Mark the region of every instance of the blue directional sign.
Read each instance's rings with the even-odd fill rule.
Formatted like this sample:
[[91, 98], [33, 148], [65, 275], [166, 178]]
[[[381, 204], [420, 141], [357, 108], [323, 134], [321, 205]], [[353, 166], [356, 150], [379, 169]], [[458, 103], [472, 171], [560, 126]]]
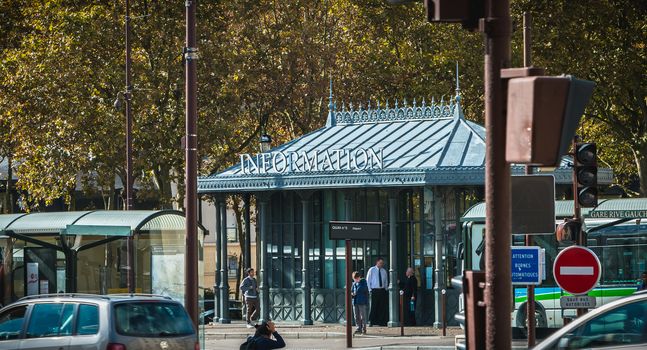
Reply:
[[539, 285], [541, 282], [541, 251], [539, 247], [520, 247], [514, 246], [510, 248], [512, 256], [511, 261], [512, 274], [511, 275], [513, 285]]

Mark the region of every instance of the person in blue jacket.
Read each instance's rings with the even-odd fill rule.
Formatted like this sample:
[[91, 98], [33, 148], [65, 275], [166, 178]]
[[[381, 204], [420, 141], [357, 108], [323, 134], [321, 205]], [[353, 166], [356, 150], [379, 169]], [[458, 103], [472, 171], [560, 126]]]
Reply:
[[647, 290], [647, 271], [646, 271], [642, 273], [641, 278], [637, 291], [646, 290]]
[[351, 275], [354, 281], [351, 288], [353, 311], [357, 328], [354, 334], [366, 334], [367, 313], [367, 309], [369, 294], [367, 282], [363, 277], [361, 273], [356, 271]]

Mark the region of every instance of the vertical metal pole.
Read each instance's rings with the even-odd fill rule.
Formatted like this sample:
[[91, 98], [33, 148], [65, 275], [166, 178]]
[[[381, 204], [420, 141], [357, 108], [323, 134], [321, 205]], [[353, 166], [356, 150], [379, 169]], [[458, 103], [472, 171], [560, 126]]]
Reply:
[[220, 206], [220, 215], [221, 217], [220, 222], [221, 226], [220, 249], [220, 302], [221, 316], [219, 320], [220, 324], [227, 324], [231, 323], [229, 316], [229, 289], [228, 266], [228, 249], [227, 244], [228, 240], [227, 227], [227, 202], [225, 196], [219, 204]]
[[[579, 202], [578, 191], [578, 184], [577, 177], [576, 168], [577, 167], [573, 166], [572, 180], [573, 184], [573, 192], [574, 214], [574, 219], [578, 220], [583, 223], [581, 212], [581, 207]], [[576, 240], [576, 244], [582, 246], [586, 246], [586, 242], [584, 237], [584, 233], [580, 225], [580, 229], [577, 235]], [[577, 157], [577, 136], [575, 136], [573, 140], [573, 158]], [[587, 313], [588, 309], [578, 308], [576, 311], [577, 318]]]
[[446, 289], [443, 288], [441, 292], [442, 298], [442, 336], [446, 336]]
[[[535, 297], [534, 285], [527, 285], [527, 302], [526, 307], [528, 336], [527, 337], [527, 343], [529, 348], [534, 346], [536, 341]], [[531, 30], [532, 22], [530, 14], [524, 11], [523, 16], [523, 40], [524, 44], [523, 57], [524, 67], [529, 67], [532, 65], [531, 44]], [[533, 246], [533, 240], [532, 235], [526, 235], [525, 240], [526, 246]], [[525, 175], [532, 175], [532, 167], [527, 165], [525, 167]]]
[[302, 304], [302, 323], [305, 325], [312, 325], [313, 323], [311, 316], [311, 299], [310, 278], [308, 269], [310, 240], [310, 229], [312, 224], [311, 219], [311, 205], [312, 201], [309, 197], [306, 199], [302, 199], [302, 221], [303, 219], [302, 228], [302, 283], [301, 287], [303, 295]]
[[192, 319], [197, 330], [198, 328], [198, 303], [197, 299], [198, 287], [197, 222], [196, 198], [197, 194], [197, 75], [196, 15], [197, 0], [186, 0], [185, 4], [186, 10], [185, 16], [186, 22], [186, 45], [184, 49], [186, 104], [186, 128], [185, 157], [186, 161], [185, 170], [186, 204], [186, 242], [185, 273], [185, 308]]
[[345, 300], [346, 306], [346, 342], [347, 348], [352, 348], [352, 311], [351, 296], [352, 276], [351, 278], [352, 271], [352, 267], [351, 240], [346, 238], [345, 243], [346, 274], [345, 278], [346, 282], [346, 296]]
[[261, 321], [269, 320], [270, 315], [269, 304], [269, 280], [268, 276], [271, 266], [268, 266], [267, 248], [268, 232], [268, 200], [264, 193], [262, 198], [257, 197], [257, 203], [259, 204], [260, 228], [260, 275], [260, 283], [259, 288], [261, 293], [260, 298], [261, 313], [260, 315]]
[[[527, 285], [527, 305], [526, 303], [528, 336], [527, 342], [529, 348], [534, 346], [536, 341], [536, 328], [535, 305], [535, 292], [534, 285]], [[533, 246], [533, 240], [532, 235], [526, 235], [526, 246]]]
[[400, 324], [400, 335], [403, 336], [404, 336], [404, 310], [403, 312], [404, 307], [404, 303], [403, 299], [404, 299], [403, 291], [401, 290], [400, 289], [399, 302], [400, 306], [400, 310], [399, 312], [401, 321]]
[[484, 64], [486, 148], [485, 184], [486, 204], [486, 279], [484, 297], [486, 308], [486, 350], [505, 350], [511, 348], [511, 324], [509, 303], [512, 299], [511, 286], [511, 251], [510, 169], [505, 160], [506, 118], [504, 111], [505, 92], [501, 76], [501, 69], [508, 67], [510, 58], [510, 29], [509, 0], [486, 0], [486, 18], [480, 20], [480, 28], [485, 34], [485, 55]]
[[250, 211], [251, 201], [250, 194], [244, 194], [244, 211], [245, 233], [244, 260], [244, 268], [251, 268], [251, 228]]
[[389, 194], [389, 251], [389, 284], [388, 288], [389, 294], [389, 315], [390, 319], [388, 323], [388, 327], [396, 327], [400, 324], [399, 313], [397, 309], [399, 292], [397, 284], [398, 241], [397, 228], [397, 192], [391, 191]]
[[442, 300], [441, 291], [444, 287], [443, 262], [443, 254], [444, 238], [442, 226], [442, 212], [444, 204], [440, 189], [437, 185], [433, 190], [433, 203], [434, 225], [434, 231], [435, 267], [434, 272], [435, 278], [434, 285], [435, 313], [434, 326], [437, 330], [442, 327], [441, 318], [442, 320]]
[[221, 236], [222, 236], [221, 232], [222, 226], [221, 228], [220, 204], [219, 204], [221, 200], [220, 195], [216, 195], [214, 200], [215, 212], [215, 226], [216, 230], [215, 235], [215, 244], [216, 246], [214, 256], [215, 260], [214, 283], [214, 322], [218, 322], [221, 316], [220, 301], [220, 272], [219, 274], [221, 262], [220, 254]]
[[530, 14], [524, 11], [523, 16], [523, 38], [524, 46], [523, 57], [524, 67], [528, 67], [532, 66], [531, 44], [532, 44], [531, 38], [531, 34], [532, 18]]
[[[132, 125], [131, 102], [132, 95], [131, 78], [131, 56], [130, 33], [130, 1], [126, 0], [125, 30], [125, 44], [126, 48], [125, 67], [125, 76], [126, 84], [124, 96], [126, 107], [126, 187], [126, 197], [125, 210], [133, 210], [133, 202], [132, 195], [133, 190], [132, 167]], [[127, 288], [129, 293], [135, 293], [135, 268], [134, 264], [135, 258], [135, 254], [133, 244], [133, 233], [127, 237], [126, 246], [127, 264]]]

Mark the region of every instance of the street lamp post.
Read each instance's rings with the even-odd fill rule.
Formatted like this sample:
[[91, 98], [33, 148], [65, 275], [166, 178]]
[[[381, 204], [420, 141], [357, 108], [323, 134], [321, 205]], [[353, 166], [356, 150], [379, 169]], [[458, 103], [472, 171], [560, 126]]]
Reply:
[[[198, 324], [198, 304], [197, 300], [198, 270], [197, 237], [197, 64], [196, 23], [196, 14], [197, 0], [185, 0], [186, 11], [185, 15], [186, 25], [186, 42], [184, 50], [185, 72], [186, 109], [185, 114], [186, 121], [185, 152], [186, 217], [186, 240], [185, 275], [185, 308], [192, 319], [197, 330]], [[220, 243], [226, 244], [226, 241]]]
[[[131, 77], [131, 64], [130, 25], [130, 0], [125, 0], [125, 45], [126, 49], [125, 66], [125, 90], [122, 94], [125, 104], [126, 132], [126, 169], [125, 167], [126, 176], [125, 191], [126, 197], [124, 210], [133, 210], [133, 204], [132, 195], [133, 191], [132, 170], [132, 126], [131, 103], [132, 94]], [[133, 239], [132, 235], [127, 237], [126, 254], [126, 266], [127, 276], [126, 281], [128, 293], [135, 293], [134, 262], [134, 254]], [[113, 106], [119, 110], [122, 106], [118, 95]]]

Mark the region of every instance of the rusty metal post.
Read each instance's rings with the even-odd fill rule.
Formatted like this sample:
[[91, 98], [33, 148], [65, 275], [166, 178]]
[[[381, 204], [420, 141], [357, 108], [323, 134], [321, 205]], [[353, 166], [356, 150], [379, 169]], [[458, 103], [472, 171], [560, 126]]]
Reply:
[[352, 348], [352, 319], [353, 321], [352, 312], [351, 296], [352, 276], [352, 264], [351, 243], [351, 239], [346, 239], [345, 241], [346, 277], [345, 275], [346, 285], [346, 296], [345, 300], [346, 304], [346, 342], [347, 348]]
[[446, 289], [442, 289], [441, 294], [442, 298], [441, 303], [442, 307], [441, 311], [442, 315], [442, 336], [446, 336]]
[[511, 250], [510, 169], [505, 159], [506, 139], [505, 91], [501, 77], [501, 69], [509, 66], [510, 56], [510, 27], [509, 0], [488, 0], [486, 3], [485, 18], [480, 20], [479, 28], [485, 35], [484, 83], [485, 87], [486, 164], [485, 169], [486, 225], [486, 276], [484, 298], [486, 309], [486, 350], [505, 350], [511, 348], [511, 324], [509, 303], [512, 299], [511, 286]]
[[400, 290], [399, 294], [400, 314], [400, 321], [401, 319], [400, 326], [400, 335], [403, 336], [404, 336], [404, 313], [403, 309], [404, 307], [404, 303], [403, 299], [404, 291], [402, 290]]
[[[534, 285], [527, 285], [527, 302], [526, 307], [528, 335], [527, 338], [527, 343], [529, 348], [535, 345], [536, 337], [535, 300]], [[524, 11], [523, 16], [523, 41], [524, 45], [523, 56], [524, 67], [529, 67], [532, 65], [531, 44], [531, 27], [532, 23], [530, 14]], [[526, 246], [533, 246], [533, 240], [532, 235], [526, 235], [525, 241]], [[525, 167], [525, 175], [532, 175], [532, 167], [527, 165]]]
[[185, 170], [186, 204], [186, 238], [185, 275], [185, 307], [195, 326], [198, 330], [198, 272], [197, 207], [197, 76], [196, 17], [197, 0], [186, 0], [185, 5], [186, 11], [185, 15], [186, 25], [186, 42], [184, 50], [185, 71], [186, 109]]
[[523, 16], [523, 40], [524, 44], [523, 57], [524, 67], [528, 67], [532, 66], [531, 43], [532, 45], [531, 37], [531, 33], [532, 19], [530, 14], [524, 11]]

